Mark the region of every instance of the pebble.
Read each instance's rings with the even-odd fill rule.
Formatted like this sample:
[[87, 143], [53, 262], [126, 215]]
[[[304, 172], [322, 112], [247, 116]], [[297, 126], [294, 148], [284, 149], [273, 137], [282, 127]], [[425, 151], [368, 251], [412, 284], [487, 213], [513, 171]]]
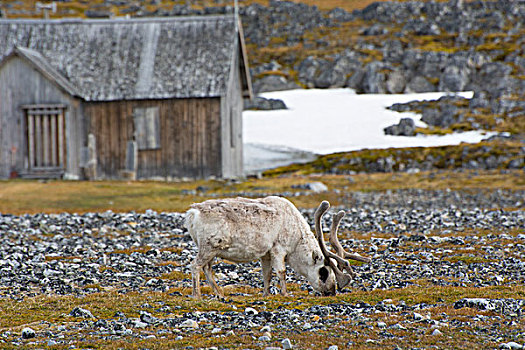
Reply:
[[261, 336], [257, 339], [260, 341], [268, 342], [272, 340], [271, 339], [269, 336], [265, 335]]
[[90, 311], [79, 307], [75, 307], [70, 313], [70, 315], [74, 317], [85, 318], [94, 318], [94, 317]]
[[[99, 285], [122, 292], [165, 291], [172, 287], [191, 288], [190, 265], [197, 251], [182, 225], [184, 214], [148, 212], [144, 214], [103, 212], [81, 214], [39, 214], [19, 216], [0, 214], [0, 297], [21, 301], [25, 298], [50, 295], [67, 295], [79, 297], [100, 292]], [[351, 232], [350, 238], [340, 240], [347, 250], [375, 257], [371, 263], [353, 266], [356, 276], [342, 294], [355, 290], [392, 289], [416, 285], [422, 278], [431, 286], [462, 286], [466, 287], [511, 286], [525, 282], [525, 235], [517, 235], [509, 230], [525, 226], [525, 215], [522, 209], [504, 211], [485, 206], [484, 197], [497, 198], [488, 193], [466, 200], [466, 206], [455, 206], [440, 196], [430, 207], [417, 204], [413, 207], [400, 205], [393, 209], [387, 200], [385, 208], [372, 200], [374, 193], [367, 193], [365, 206], [349, 206], [344, 208], [347, 213], [341, 224], [341, 232]], [[380, 329], [379, 338], [388, 338], [390, 330], [426, 332], [432, 326], [432, 335], [439, 335], [437, 327], [457, 328], [469, 325], [441, 315], [438, 322], [426, 317], [428, 308], [444, 307], [443, 303], [411, 305], [401, 301], [386, 299], [375, 304], [360, 302], [317, 305], [306, 308], [287, 306], [268, 312], [264, 303], [254, 303], [238, 311], [234, 304], [229, 312], [192, 312], [176, 317], [178, 306], [153, 303], [138, 305], [134, 313], [141, 318], [132, 318], [119, 311], [107, 319], [95, 319], [90, 311], [80, 307], [74, 308], [69, 314], [80, 319], [73, 322], [101, 337], [135, 337], [141, 340], [154, 328], [157, 339], [167, 330], [179, 337], [194, 333], [228, 337], [247, 330], [261, 330], [258, 339], [262, 342], [270, 341], [282, 329], [311, 332], [328, 329], [336, 322], [360, 322]], [[525, 313], [525, 300], [519, 299], [463, 298], [444, 306], [490, 311], [489, 315], [474, 315], [469, 322], [498, 323], [499, 327], [484, 336], [498, 344], [504, 339], [514, 339], [505, 334], [502, 318], [520, 324]], [[214, 267], [215, 272], [225, 277], [217, 282], [222, 286], [240, 281], [251, 288], [263, 288], [259, 262], [235, 265], [217, 263]], [[54, 331], [56, 338], [42, 340], [41, 347], [51, 340], [58, 342], [73, 330], [70, 326], [57, 325]], [[313, 295], [314, 291], [304, 279], [288, 268], [287, 279], [298, 283]], [[384, 322], [371, 319], [378, 313], [400, 317], [391, 327]], [[173, 272], [186, 274], [187, 278], [169, 280], [162, 277]], [[313, 226], [313, 209], [301, 209], [302, 213]], [[403, 200], [417, 202], [417, 193], [407, 193]], [[283, 339], [280, 345], [287, 350], [293, 348], [290, 339]], [[16, 342], [15, 335], [4, 332], [1, 338]], [[508, 192], [497, 192], [502, 203]], [[330, 225], [331, 216], [327, 216], [326, 227]], [[376, 199], [384, 198], [385, 193], [379, 193]], [[422, 192], [422, 197], [430, 196], [429, 192]], [[51, 224], [55, 233], [48, 234]], [[399, 193], [392, 192], [389, 196], [396, 197]], [[468, 259], [474, 259], [477, 263], [468, 263]], [[476, 234], [479, 229], [487, 233]], [[400, 222], [405, 226], [401, 233]]]
[[187, 328], [191, 328], [195, 329], [199, 328], [199, 324], [194, 320], [190, 319], [188, 319], [186, 320], [180, 324], [180, 327]]
[[413, 315], [414, 320], [419, 321], [423, 320], [424, 318], [424, 316], [416, 312], [414, 312]]
[[432, 332], [432, 336], [440, 336], [444, 334], [440, 331], [441, 330], [436, 329]]
[[291, 339], [286, 338], [284, 339], [283, 339], [281, 343], [282, 343], [282, 346], [284, 350], [288, 350], [293, 348], [292, 344], [290, 340]]
[[257, 315], [258, 313], [258, 311], [251, 307], [247, 307], [245, 310], [245, 314], [250, 315]]
[[36, 332], [32, 329], [28, 327], [24, 328], [23, 327], [21, 334], [23, 339], [28, 339], [36, 337]]

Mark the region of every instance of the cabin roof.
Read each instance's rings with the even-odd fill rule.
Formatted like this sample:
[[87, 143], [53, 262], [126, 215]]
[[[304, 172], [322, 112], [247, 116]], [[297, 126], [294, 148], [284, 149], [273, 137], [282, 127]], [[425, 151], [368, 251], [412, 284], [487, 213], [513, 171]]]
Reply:
[[88, 101], [99, 101], [204, 97], [217, 97], [225, 94], [234, 55], [240, 52], [241, 75], [245, 94], [251, 94], [247, 60], [241, 31], [236, 31], [234, 15], [220, 16], [178, 17], [116, 20], [80, 20], [76, 19], [46, 20], [0, 20], [0, 63], [12, 53], [22, 55], [69, 92]]

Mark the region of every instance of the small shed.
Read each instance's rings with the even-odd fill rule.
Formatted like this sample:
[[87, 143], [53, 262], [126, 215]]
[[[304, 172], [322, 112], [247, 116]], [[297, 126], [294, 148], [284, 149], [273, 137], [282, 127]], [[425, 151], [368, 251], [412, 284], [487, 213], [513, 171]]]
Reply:
[[235, 177], [242, 175], [242, 119], [243, 97], [251, 97], [251, 85], [241, 25], [233, 15], [112, 20], [0, 20], [0, 177], [104, 179], [134, 178]]

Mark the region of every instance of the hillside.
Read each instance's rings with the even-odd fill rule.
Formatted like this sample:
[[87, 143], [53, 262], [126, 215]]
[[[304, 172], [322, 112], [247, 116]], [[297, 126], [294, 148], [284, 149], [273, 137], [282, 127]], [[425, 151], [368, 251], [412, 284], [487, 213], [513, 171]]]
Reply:
[[[396, 111], [418, 111], [430, 128], [415, 130], [420, 133], [440, 134], [481, 129], [502, 132], [500, 139], [524, 140], [525, 130], [525, 25], [525, 3], [512, 1], [384, 2], [334, 0], [330, 1], [264, 1], [240, 0], [239, 5], [248, 51], [254, 89], [258, 92], [295, 88], [328, 88], [349, 87], [360, 93], [391, 93], [449, 91], [474, 91], [474, 97], [469, 100], [461, 98], [444, 98], [436, 102], [414, 103], [392, 106]], [[62, 17], [105, 18], [115, 16], [169, 16], [232, 13], [232, 2], [219, 0], [209, 1], [154, 1], [98, 0], [57, 2], [56, 12], [48, 13], [51, 18]], [[0, 5], [3, 15], [9, 17], [43, 17], [42, 13], [35, 10], [35, 1], [17, 1], [7, 0]], [[519, 151], [517, 168], [524, 167], [523, 151]]]

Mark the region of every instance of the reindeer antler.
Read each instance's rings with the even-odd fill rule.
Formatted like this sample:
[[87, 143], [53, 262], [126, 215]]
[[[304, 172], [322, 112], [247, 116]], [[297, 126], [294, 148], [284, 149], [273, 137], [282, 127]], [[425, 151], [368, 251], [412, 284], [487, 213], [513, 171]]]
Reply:
[[331, 228], [330, 233], [329, 241], [332, 247], [336, 250], [336, 254], [341, 258], [350, 259], [367, 263], [371, 262], [371, 258], [364, 257], [358, 254], [353, 254], [346, 251], [344, 249], [339, 241], [337, 236], [337, 232], [340, 222], [345, 215], [345, 212], [342, 210], [333, 216], [333, 220]]
[[[342, 258], [330, 252], [326, 247], [321, 226], [321, 219], [324, 214], [329, 209], [330, 205], [328, 201], [323, 201], [319, 206], [315, 212], [314, 216], [315, 224], [315, 230], [319, 245], [323, 254], [329, 265], [334, 271], [339, 289], [343, 288], [350, 283], [352, 278], [353, 272], [348, 262]], [[343, 273], [338, 267], [332, 260], [333, 259], [342, 265], [344, 270], [346, 270], [350, 274]]]

